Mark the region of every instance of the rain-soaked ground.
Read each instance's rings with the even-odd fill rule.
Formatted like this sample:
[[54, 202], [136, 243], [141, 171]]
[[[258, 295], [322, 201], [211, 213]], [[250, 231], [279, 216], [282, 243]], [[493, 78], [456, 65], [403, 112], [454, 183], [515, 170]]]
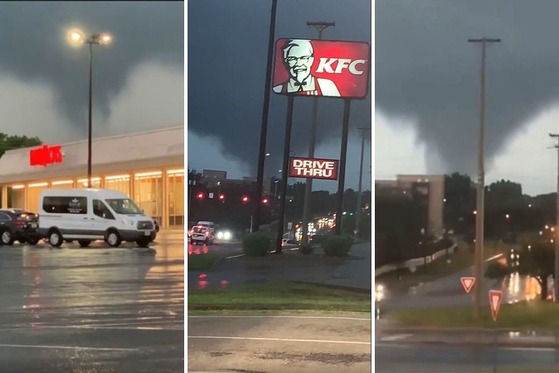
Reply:
[[59, 249], [53, 249], [44, 244], [33, 246], [0, 246], [0, 372], [52, 373], [157, 372], [182, 372], [184, 365], [184, 247], [182, 233], [161, 233], [152, 247], [156, 251], [136, 249], [133, 245], [124, 244], [118, 249], [108, 248], [98, 243], [89, 248], [81, 248], [76, 244], [65, 244]]

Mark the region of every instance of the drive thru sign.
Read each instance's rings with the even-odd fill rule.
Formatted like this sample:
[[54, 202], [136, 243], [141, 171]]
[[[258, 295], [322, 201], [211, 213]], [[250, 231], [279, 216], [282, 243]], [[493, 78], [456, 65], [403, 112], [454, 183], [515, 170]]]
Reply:
[[489, 293], [489, 301], [493, 320], [496, 321], [499, 310], [501, 303], [503, 292], [499, 290], [490, 290]]
[[460, 280], [461, 282], [465, 292], [468, 293], [470, 292], [473, 287], [475, 283], [475, 277], [461, 277]]

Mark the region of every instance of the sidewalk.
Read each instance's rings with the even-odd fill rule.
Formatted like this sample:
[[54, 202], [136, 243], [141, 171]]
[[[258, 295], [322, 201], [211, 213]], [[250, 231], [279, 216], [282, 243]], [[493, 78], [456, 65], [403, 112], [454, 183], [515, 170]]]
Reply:
[[310, 255], [304, 255], [296, 251], [286, 250], [280, 255], [271, 254], [264, 257], [247, 257], [243, 256], [229, 259], [224, 259], [217, 263], [211, 271], [201, 272], [188, 272], [188, 288], [210, 288], [220, 287], [223, 282], [229, 285], [256, 284], [277, 281], [297, 281], [353, 288], [365, 291], [371, 289], [371, 243], [360, 243], [352, 246], [348, 257], [342, 258], [324, 257], [321, 249]]

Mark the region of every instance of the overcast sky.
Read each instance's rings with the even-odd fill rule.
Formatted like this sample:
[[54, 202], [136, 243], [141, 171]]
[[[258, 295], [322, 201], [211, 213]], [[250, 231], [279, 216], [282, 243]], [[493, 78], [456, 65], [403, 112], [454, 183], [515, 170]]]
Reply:
[[375, 179], [392, 178], [399, 173], [439, 173], [455, 171], [475, 175], [479, 121], [479, 77], [481, 54], [480, 44], [467, 43], [468, 38], [501, 38], [502, 42], [489, 45], [487, 49], [486, 114], [486, 182], [508, 179], [522, 184], [524, 193], [532, 195], [556, 191], [557, 151], [549, 148], [553, 143], [547, 133], [559, 133], [559, 49], [557, 45], [559, 2], [542, 0], [531, 1], [515, 0], [438, 0], [376, 0], [376, 162]]
[[93, 137], [139, 131], [182, 124], [184, 120], [184, 19], [182, 2], [1, 2], [0, 7], [0, 119], [2, 125], [1, 131], [10, 134], [37, 136], [48, 144], [87, 138], [88, 72], [89, 55], [87, 47], [73, 48], [67, 43], [66, 34], [70, 28], [79, 27], [90, 34], [96, 32], [110, 32], [115, 39], [110, 46], [94, 46], [93, 123]]
[[[256, 176], [264, 91], [271, 1], [255, 0], [222, 1], [218, 0], [195, 0], [188, 3], [188, 167], [199, 170], [212, 169], [228, 171], [228, 177]], [[306, 21], [334, 21], [336, 27], [325, 29], [323, 39], [371, 42], [371, 0], [279, 0], [278, 4], [275, 38], [317, 38], [317, 31], [307, 26]], [[342, 99], [320, 99], [318, 121], [319, 135], [315, 156], [339, 159], [343, 109]], [[283, 151], [287, 98], [272, 93], [267, 146], [266, 177], [279, 176]], [[371, 97], [364, 100], [354, 100], [351, 105], [350, 132], [347, 163], [346, 187], [357, 188], [361, 145], [360, 135], [356, 128], [371, 126]], [[311, 100], [302, 97], [295, 100], [293, 124], [292, 149], [297, 156], [307, 156], [311, 118]], [[371, 186], [370, 137], [367, 137], [363, 184], [365, 190]], [[314, 190], [328, 189], [333, 192], [338, 184], [332, 181], [314, 182]]]

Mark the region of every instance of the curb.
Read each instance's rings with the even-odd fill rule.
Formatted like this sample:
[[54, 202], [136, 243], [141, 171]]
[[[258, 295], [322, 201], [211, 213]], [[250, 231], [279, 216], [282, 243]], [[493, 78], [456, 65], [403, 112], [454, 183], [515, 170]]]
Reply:
[[320, 282], [304, 281], [292, 281], [292, 282], [300, 284], [304, 284], [317, 285], [323, 286], [327, 288], [335, 289], [344, 290], [362, 293], [369, 294], [370, 294], [371, 290], [372, 289], [365, 289], [363, 288], [346, 286], [342, 285], [328, 284]]

